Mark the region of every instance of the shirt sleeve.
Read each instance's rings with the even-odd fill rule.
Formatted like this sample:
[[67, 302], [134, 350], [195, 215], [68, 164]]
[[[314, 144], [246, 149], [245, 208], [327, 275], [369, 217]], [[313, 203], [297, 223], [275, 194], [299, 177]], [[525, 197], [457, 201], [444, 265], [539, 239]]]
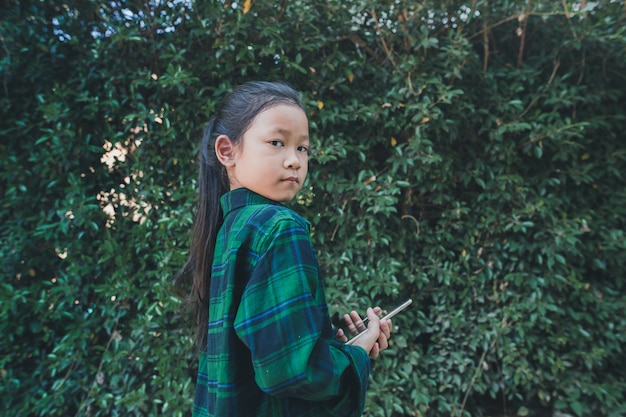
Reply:
[[314, 401], [326, 401], [334, 414], [340, 416], [360, 416], [363, 409], [370, 368], [369, 358], [362, 348], [342, 344], [327, 336], [332, 333], [327, 315], [325, 300], [324, 289], [320, 281], [319, 268], [306, 225], [295, 221], [281, 220], [273, 227], [266, 240], [264, 251], [259, 255], [243, 294], [234, 323], [235, 331], [242, 342], [249, 348], [257, 385], [269, 395], [294, 397]]

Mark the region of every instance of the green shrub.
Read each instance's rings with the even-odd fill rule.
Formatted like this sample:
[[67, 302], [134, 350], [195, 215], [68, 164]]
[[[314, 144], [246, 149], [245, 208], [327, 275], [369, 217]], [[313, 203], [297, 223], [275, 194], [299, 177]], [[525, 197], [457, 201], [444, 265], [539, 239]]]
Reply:
[[310, 220], [333, 314], [377, 304], [387, 308], [410, 296], [415, 304], [395, 319], [393, 346], [374, 363], [366, 416], [538, 415], [555, 410], [577, 416], [618, 416], [626, 414], [625, 334], [626, 210], [625, 84], [626, 38], [623, 3], [613, 2], [573, 3], [523, 2], [387, 1], [200, 2], [172, 1], [61, 2], [9, 0], [2, 6], [0, 72], [0, 165], [0, 264], [4, 278], [0, 286], [0, 409], [4, 415], [45, 416], [188, 415], [193, 395], [195, 372], [192, 326], [181, 318], [182, 303], [171, 293], [171, 278], [185, 260], [195, 201], [196, 153], [201, 131], [220, 98], [234, 86], [250, 79], [286, 79], [301, 91], [309, 112], [314, 151], [309, 180], [293, 207]]

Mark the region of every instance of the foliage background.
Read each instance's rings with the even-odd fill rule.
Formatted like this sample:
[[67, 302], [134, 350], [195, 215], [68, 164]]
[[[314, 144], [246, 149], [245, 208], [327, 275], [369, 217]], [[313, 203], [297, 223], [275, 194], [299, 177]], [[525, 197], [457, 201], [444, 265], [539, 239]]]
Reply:
[[626, 297], [624, 293], [626, 189], [625, 101], [626, 47], [625, 2], [604, 0], [599, 2], [342, 0], [244, 1], [96, 1], [6, 0], [1, 3], [0, 47], [0, 260], [0, 414], [8, 416], [181, 416], [189, 413], [194, 384], [192, 329], [180, 319], [181, 303], [171, 293], [171, 277], [184, 262], [195, 201], [196, 153], [201, 131], [220, 98], [235, 85], [251, 79], [287, 80], [301, 91], [309, 111], [315, 153], [307, 186], [293, 206], [313, 222], [315, 243], [328, 283], [328, 296], [335, 313], [376, 304], [388, 306], [411, 296], [415, 306], [397, 318], [394, 346], [375, 362], [366, 416], [544, 415], [557, 411], [577, 416], [626, 416]]

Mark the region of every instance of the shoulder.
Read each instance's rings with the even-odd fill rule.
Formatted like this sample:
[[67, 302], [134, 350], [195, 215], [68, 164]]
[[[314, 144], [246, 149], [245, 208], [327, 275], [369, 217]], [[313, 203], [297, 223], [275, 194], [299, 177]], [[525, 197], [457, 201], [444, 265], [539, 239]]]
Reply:
[[310, 228], [309, 222], [294, 211], [284, 206], [276, 204], [263, 204], [259, 205], [254, 205], [246, 207], [247, 225], [253, 228], [262, 235], [269, 236], [273, 235], [281, 231], [291, 230], [295, 232], [300, 231], [309, 234]]
[[280, 203], [269, 199], [253, 192], [245, 188], [239, 188], [226, 193], [221, 198], [221, 204], [224, 215], [224, 224], [227, 229], [236, 230], [253, 228], [262, 233], [273, 229], [277, 227], [299, 227], [307, 231], [310, 229], [309, 224], [305, 219], [294, 211]]

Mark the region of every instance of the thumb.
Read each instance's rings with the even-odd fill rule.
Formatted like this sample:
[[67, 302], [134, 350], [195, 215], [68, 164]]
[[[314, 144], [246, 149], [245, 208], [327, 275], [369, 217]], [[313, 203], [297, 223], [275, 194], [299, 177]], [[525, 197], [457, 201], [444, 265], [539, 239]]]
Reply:
[[379, 337], [380, 331], [380, 320], [372, 308], [367, 308], [367, 317], [369, 321], [367, 328], [368, 329], [357, 336], [358, 339], [354, 342], [354, 345], [362, 347], [369, 354], [370, 354], [376, 343]]
[[367, 309], [367, 317], [369, 322], [368, 325], [368, 330], [370, 326], [370, 325], [375, 323], [377, 328], [378, 327], [380, 323], [380, 319], [376, 314], [372, 308], [371, 307]]
[[368, 325], [367, 329], [370, 334], [369, 337], [375, 340], [377, 339], [380, 331], [380, 318], [376, 314], [372, 308], [368, 308], [367, 311]]

